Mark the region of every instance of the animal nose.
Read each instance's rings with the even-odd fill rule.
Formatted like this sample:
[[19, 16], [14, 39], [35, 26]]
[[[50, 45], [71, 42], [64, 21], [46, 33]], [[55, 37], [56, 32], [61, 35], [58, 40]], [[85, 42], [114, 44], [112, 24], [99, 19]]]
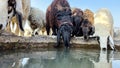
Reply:
[[84, 39], [87, 39], [87, 36], [84, 36]]
[[0, 26], [0, 31], [2, 29], [3, 25], [1, 23]]

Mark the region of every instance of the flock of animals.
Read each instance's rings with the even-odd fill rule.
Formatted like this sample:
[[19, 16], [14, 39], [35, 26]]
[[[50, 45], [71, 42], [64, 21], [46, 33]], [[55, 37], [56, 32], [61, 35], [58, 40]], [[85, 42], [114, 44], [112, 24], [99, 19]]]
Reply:
[[57, 44], [54, 46], [59, 48], [61, 37], [63, 41], [66, 48], [70, 47], [70, 43], [71, 37], [80, 37], [82, 36], [86, 41], [90, 40], [90, 37], [95, 38], [97, 39], [100, 45], [101, 50], [109, 48], [106, 46], [109, 45], [110, 45], [111, 49], [115, 49], [113, 38], [113, 19], [111, 14], [109, 10], [105, 8], [102, 8], [100, 9], [95, 13], [94, 14], [91, 10], [87, 9], [84, 11], [78, 8], [71, 8], [67, 0], [53, 0], [53, 1], [48, 7], [46, 11], [46, 14], [37, 8], [33, 7], [31, 7], [31, 1], [29, 0], [0, 0], [0, 31], [4, 30], [7, 31], [11, 32], [19, 36], [26, 36], [28, 37], [38, 35], [45, 35], [45, 33], [48, 35], [56, 35], [57, 37]]

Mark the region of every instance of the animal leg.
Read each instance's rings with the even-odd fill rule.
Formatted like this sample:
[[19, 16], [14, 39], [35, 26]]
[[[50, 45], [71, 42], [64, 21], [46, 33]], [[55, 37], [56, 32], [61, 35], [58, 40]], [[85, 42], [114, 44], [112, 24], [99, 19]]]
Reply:
[[47, 35], [49, 35], [50, 31], [50, 27], [47, 23], [46, 26]]
[[114, 42], [112, 36], [109, 36], [108, 39], [108, 43], [113, 50], [115, 50]]
[[44, 27], [43, 26], [41, 30], [43, 36], [44, 34], [45, 36], [45, 31], [46, 31]]
[[52, 29], [53, 32], [52, 35], [57, 35], [57, 31], [55, 26], [53, 26]]
[[19, 30], [18, 26], [19, 28], [18, 22], [13, 23], [16, 25], [15, 32], [16, 35], [19, 35]]
[[19, 24], [19, 29], [20, 27], [21, 31], [24, 31], [23, 26], [22, 18], [22, 14], [18, 12], [16, 14], [17, 20]]
[[100, 46], [101, 50], [107, 50], [107, 37], [100, 37], [99, 42], [100, 42]]
[[[11, 32], [11, 28], [10, 23], [9, 21], [6, 26], [6, 29], [5, 30], [9, 32]], [[1, 26], [2, 26], [2, 25], [1, 24]]]

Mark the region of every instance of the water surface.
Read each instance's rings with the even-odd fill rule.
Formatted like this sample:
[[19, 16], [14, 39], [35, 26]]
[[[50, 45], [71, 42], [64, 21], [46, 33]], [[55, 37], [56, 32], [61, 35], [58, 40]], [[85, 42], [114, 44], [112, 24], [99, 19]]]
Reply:
[[120, 68], [120, 52], [108, 51], [91, 50], [77, 49], [60, 49], [52, 50], [44, 49], [46, 50], [42, 49], [44, 50], [27, 50], [13, 51], [9, 51], [1, 52], [0, 55], [0, 68]]

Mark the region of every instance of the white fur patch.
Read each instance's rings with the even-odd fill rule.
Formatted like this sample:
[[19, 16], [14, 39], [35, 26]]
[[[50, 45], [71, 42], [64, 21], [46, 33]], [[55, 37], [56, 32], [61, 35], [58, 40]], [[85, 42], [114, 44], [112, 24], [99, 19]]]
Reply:
[[[100, 38], [100, 45], [101, 49], [104, 48], [108, 49], [107, 48], [107, 42], [108, 40], [107, 39], [110, 35], [110, 39], [111, 41], [112, 39], [111, 35], [112, 37], [113, 35], [112, 36], [113, 30], [113, 19], [111, 14], [109, 10], [105, 8], [101, 8], [103, 9], [100, 9], [95, 13], [94, 18], [95, 34], [95, 36], [99, 36]], [[110, 44], [111, 46], [112, 49], [114, 45], [113, 46], [113, 42], [114, 44], [113, 40]]]
[[110, 35], [109, 38], [109, 43], [111, 48], [114, 49], [114, 42], [112, 37]]
[[2, 30], [3, 29], [5, 29], [7, 23], [8, 15], [8, 11], [7, 6], [8, 0], [0, 0], [0, 24], [4, 25], [3, 26]]

